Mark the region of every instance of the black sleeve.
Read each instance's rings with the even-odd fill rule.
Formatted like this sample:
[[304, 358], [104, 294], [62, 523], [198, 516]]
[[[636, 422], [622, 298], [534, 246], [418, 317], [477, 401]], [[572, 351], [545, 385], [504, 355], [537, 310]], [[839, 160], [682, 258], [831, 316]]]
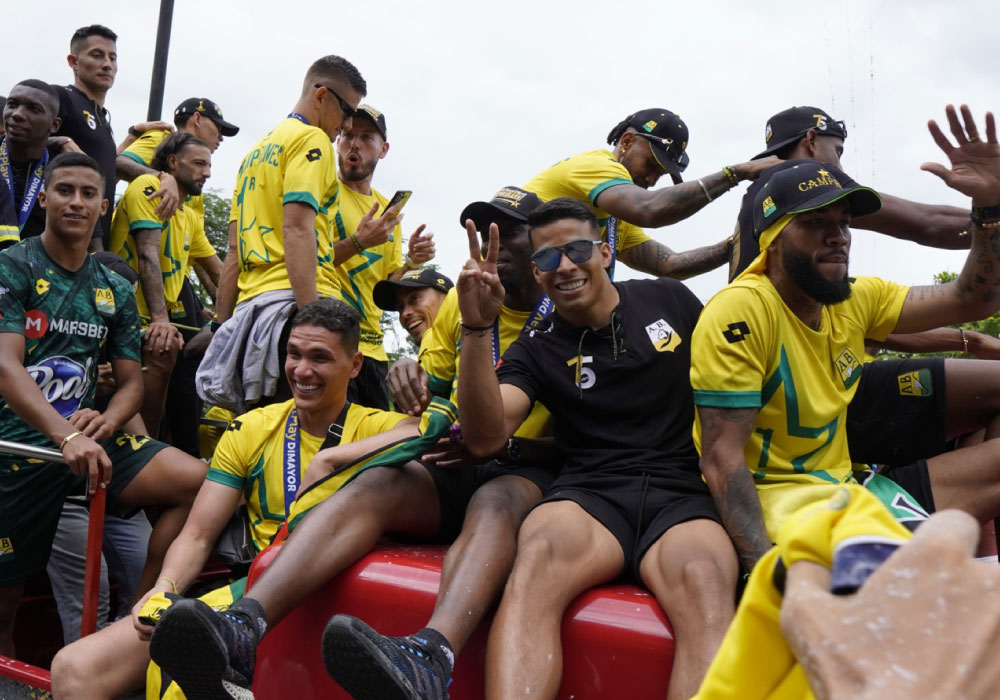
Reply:
[[542, 388], [539, 379], [541, 375], [540, 367], [537, 361], [539, 353], [538, 343], [530, 335], [526, 336], [522, 335], [509, 346], [503, 355], [501, 361], [496, 370], [498, 379], [500, 384], [510, 384], [524, 391], [532, 402], [538, 400]]

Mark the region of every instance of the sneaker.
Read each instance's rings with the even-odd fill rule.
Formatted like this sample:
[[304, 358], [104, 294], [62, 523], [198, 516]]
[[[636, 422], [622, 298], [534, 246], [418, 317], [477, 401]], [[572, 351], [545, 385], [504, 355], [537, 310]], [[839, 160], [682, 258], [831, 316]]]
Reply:
[[199, 600], [186, 599], [173, 604], [164, 611], [154, 630], [149, 648], [151, 657], [180, 686], [188, 700], [253, 700], [251, 689], [256, 653], [256, 634], [251, 622], [239, 613], [217, 612]]
[[407, 637], [389, 637], [381, 635], [359, 619], [345, 615], [336, 615], [328, 623], [322, 636], [322, 655], [325, 667], [333, 679], [356, 700], [448, 700], [447, 687], [450, 681], [448, 675], [429, 650], [428, 645], [414, 635]]

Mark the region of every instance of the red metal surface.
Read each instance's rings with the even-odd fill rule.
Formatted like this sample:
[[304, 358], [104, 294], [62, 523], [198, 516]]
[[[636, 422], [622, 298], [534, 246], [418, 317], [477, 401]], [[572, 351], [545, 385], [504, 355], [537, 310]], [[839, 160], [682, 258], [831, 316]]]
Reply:
[[[384, 634], [401, 635], [419, 630], [429, 618], [434, 605], [445, 547], [381, 546], [301, 604], [266, 636], [259, 649], [254, 691], [258, 700], [286, 700], [288, 696], [348, 699], [326, 673], [320, 656], [320, 640], [324, 624], [335, 613], [357, 615]], [[587, 592], [573, 601], [563, 621], [564, 672], [560, 700], [630, 700], [636, 697], [665, 697], [673, 655], [673, 635], [663, 614], [651, 595], [631, 585], [608, 585]], [[454, 700], [482, 698], [488, 620], [485, 620], [458, 658], [450, 694]], [[250, 571], [250, 586], [277, 554], [273, 549], [261, 555]]]
[[51, 691], [51, 679], [48, 671], [4, 656], [0, 656], [0, 676], [8, 678], [47, 691]]
[[101, 580], [101, 566], [106, 497], [104, 470], [98, 465], [98, 474], [99, 486], [90, 500], [88, 528], [81, 622], [81, 637], [94, 633], [97, 629], [97, 621]]

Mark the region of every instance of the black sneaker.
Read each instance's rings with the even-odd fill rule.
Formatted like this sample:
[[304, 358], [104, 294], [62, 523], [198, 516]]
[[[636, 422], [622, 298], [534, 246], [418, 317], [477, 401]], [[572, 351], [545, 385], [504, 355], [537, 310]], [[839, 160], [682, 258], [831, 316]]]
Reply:
[[217, 612], [199, 600], [186, 599], [173, 604], [164, 611], [156, 626], [150, 642], [150, 656], [180, 687], [188, 700], [253, 700], [254, 696], [250, 689], [253, 678], [257, 642], [255, 630], [251, 622], [239, 613]]
[[322, 636], [322, 654], [325, 667], [333, 679], [356, 700], [448, 700], [449, 675], [431, 653], [426, 642], [413, 635], [406, 637], [389, 637], [381, 635], [359, 619], [345, 615], [336, 615], [328, 623]]

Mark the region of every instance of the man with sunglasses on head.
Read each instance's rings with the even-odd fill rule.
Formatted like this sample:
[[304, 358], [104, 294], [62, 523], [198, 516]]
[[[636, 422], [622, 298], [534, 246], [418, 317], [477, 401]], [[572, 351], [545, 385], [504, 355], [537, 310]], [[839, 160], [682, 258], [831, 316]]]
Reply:
[[[245, 156], [238, 172], [230, 217], [230, 249], [223, 268], [217, 304], [219, 322], [225, 321], [215, 332], [195, 380], [198, 392], [205, 401], [241, 414], [251, 406], [286, 400], [292, 395], [282, 371], [290, 318], [297, 309], [321, 297], [336, 297], [339, 287], [334, 257], [333, 219], [340, 195], [332, 141], [349, 126], [368, 85], [355, 66], [342, 57], [331, 55], [315, 60], [306, 73], [300, 97], [287, 117], [268, 133]], [[370, 225], [394, 227], [398, 220], [391, 210]]]
[[[629, 115], [612, 129], [607, 140], [614, 150], [601, 149], [584, 153], [565, 159], [534, 177], [524, 187], [546, 201], [559, 197], [571, 197], [584, 203], [598, 218], [603, 240], [609, 243], [612, 256], [608, 270], [613, 279], [616, 259], [639, 272], [682, 279], [715, 269], [726, 262], [730, 238], [714, 245], [678, 253], [648, 237], [641, 227], [661, 227], [671, 225], [689, 217], [742, 181], [754, 179], [760, 171], [773, 164], [774, 160], [750, 162], [725, 167], [720, 171], [686, 183], [681, 178], [690, 161], [685, 149], [689, 139], [687, 126], [674, 112], [651, 107]], [[665, 172], [670, 175], [675, 186], [650, 190]]]
[[520, 528], [515, 564], [490, 635], [487, 666], [488, 698], [555, 698], [559, 688], [562, 667], [560, 631], [564, 610], [579, 593], [624, 574], [649, 586], [669, 618], [677, 639], [669, 698], [693, 696], [733, 616], [738, 563], [701, 474], [691, 433], [694, 408], [689, 378], [690, 342], [702, 303], [678, 281], [661, 279], [613, 283], [606, 272], [612, 258], [610, 245], [602, 241], [598, 221], [589, 207], [573, 198], [556, 198], [529, 214], [533, 275], [556, 307], [548, 324], [516, 339], [493, 372], [494, 323], [506, 291], [497, 274], [496, 231], [492, 232], [484, 260], [477, 240], [470, 234], [470, 256], [456, 286], [462, 319], [458, 397], [459, 415], [466, 446], [473, 454], [488, 455], [500, 448], [538, 400], [552, 410], [554, 443], [566, 456], [562, 471]]

